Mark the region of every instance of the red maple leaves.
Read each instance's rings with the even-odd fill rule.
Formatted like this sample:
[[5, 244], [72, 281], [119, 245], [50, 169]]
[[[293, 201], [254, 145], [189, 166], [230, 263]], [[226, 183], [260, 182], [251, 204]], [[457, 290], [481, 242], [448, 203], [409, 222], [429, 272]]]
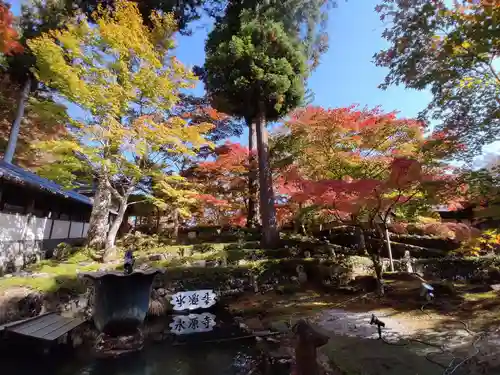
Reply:
[[9, 8], [9, 6], [1, 2], [0, 3], [0, 53], [8, 55], [19, 53], [23, 51], [23, 47], [18, 41], [18, 34], [13, 27], [13, 22], [14, 18]]
[[196, 197], [200, 204], [201, 220], [207, 220], [211, 224], [223, 225], [228, 224], [242, 226], [246, 224], [246, 200], [248, 193], [248, 168], [249, 152], [248, 148], [236, 143], [227, 142], [214, 150], [215, 158], [214, 160], [199, 163], [194, 170], [189, 178], [191, 182], [196, 183], [200, 192]]

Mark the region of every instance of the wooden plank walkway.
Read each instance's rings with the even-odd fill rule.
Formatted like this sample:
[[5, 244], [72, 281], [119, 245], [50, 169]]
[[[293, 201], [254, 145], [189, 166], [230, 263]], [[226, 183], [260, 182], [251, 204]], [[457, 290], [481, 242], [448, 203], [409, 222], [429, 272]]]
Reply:
[[53, 341], [57, 339], [82, 324], [85, 320], [78, 318], [66, 318], [56, 313], [48, 313], [39, 316], [15, 322], [10, 323], [0, 326], [0, 331], [8, 332], [30, 337], [37, 339], [48, 341]]

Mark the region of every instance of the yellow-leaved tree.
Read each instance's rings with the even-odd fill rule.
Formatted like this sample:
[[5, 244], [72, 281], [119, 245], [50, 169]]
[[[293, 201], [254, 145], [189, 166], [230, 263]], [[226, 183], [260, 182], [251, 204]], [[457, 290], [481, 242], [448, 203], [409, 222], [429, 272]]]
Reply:
[[[87, 241], [93, 248], [113, 248], [116, 236], [133, 192], [145, 190], [170, 167], [170, 158], [182, 155], [194, 155], [197, 149], [208, 144], [204, 136], [213, 126], [206, 123], [194, 125], [182, 118], [168, 116], [169, 111], [179, 98], [179, 90], [192, 87], [195, 81], [193, 74], [172, 55], [176, 25], [172, 15], [153, 12], [146, 26], [135, 3], [117, 0], [112, 11], [99, 7], [94, 16], [95, 25], [91, 26], [84, 15], [77, 16], [64, 30], [51, 31], [28, 43], [36, 58], [36, 76], [41, 82], [58, 91], [61, 97], [85, 111], [85, 119], [73, 118], [68, 126], [68, 135], [65, 139], [46, 142], [39, 146], [57, 156], [57, 161], [41, 169], [40, 173], [53, 179], [69, 184], [83, 175], [89, 176], [97, 184]], [[112, 200], [118, 203], [118, 214], [109, 226], [109, 214]]]
[[153, 203], [162, 210], [169, 210], [172, 223], [172, 237], [177, 239], [181, 219], [189, 219], [192, 215], [192, 209], [196, 206], [199, 201], [197, 197], [197, 192], [194, 186], [181, 176], [164, 176], [158, 182], [154, 184], [154, 194]]

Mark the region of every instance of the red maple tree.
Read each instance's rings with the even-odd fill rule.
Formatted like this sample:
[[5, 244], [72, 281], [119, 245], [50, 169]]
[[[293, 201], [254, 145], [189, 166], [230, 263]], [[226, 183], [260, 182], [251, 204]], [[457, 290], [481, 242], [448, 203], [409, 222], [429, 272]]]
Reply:
[[1, 1], [0, 2], [0, 53], [8, 55], [23, 52], [23, 47], [18, 41], [18, 34], [13, 27], [14, 16], [10, 10], [10, 6]]
[[451, 175], [441, 176], [425, 174], [421, 163], [415, 159], [403, 158], [394, 158], [390, 165], [390, 172], [388, 178], [384, 180], [372, 179], [353, 179], [348, 176], [339, 180], [312, 180], [300, 177], [296, 170], [283, 177], [280, 187], [280, 193], [287, 195], [291, 204], [316, 206], [330, 215], [338, 222], [355, 226], [361, 228], [364, 234], [376, 239], [377, 241], [366, 242], [366, 249], [373, 261], [376, 274], [380, 287], [379, 291], [383, 294], [382, 279], [382, 268], [381, 257], [384, 244], [384, 232], [392, 213], [399, 208], [425, 196], [430, 197], [437, 202], [450, 201], [450, 208], [458, 208], [456, 201], [453, 197], [457, 195], [456, 185]]
[[227, 142], [215, 149], [215, 160], [202, 162], [190, 170], [188, 179], [197, 186], [199, 193], [197, 197], [200, 203], [196, 217], [199, 223], [215, 225], [229, 225], [244, 226], [246, 222], [246, 216], [248, 200], [248, 171], [249, 149], [237, 143]]
[[434, 204], [448, 203], [452, 206], [456, 206], [457, 187], [452, 174], [438, 159], [446, 145], [439, 136], [425, 137], [423, 124], [416, 120], [398, 118], [394, 112], [386, 113], [379, 108], [371, 109], [360, 109], [354, 106], [343, 108], [328, 109], [309, 107], [295, 112], [285, 125], [286, 131], [282, 137], [283, 159], [290, 161], [281, 170], [276, 181], [279, 193], [289, 209], [298, 212], [314, 212], [317, 216], [359, 228], [364, 235], [372, 237], [375, 241], [364, 241], [374, 264], [378, 280], [382, 279], [381, 257], [385, 229], [389, 218], [395, 213], [418, 212]]

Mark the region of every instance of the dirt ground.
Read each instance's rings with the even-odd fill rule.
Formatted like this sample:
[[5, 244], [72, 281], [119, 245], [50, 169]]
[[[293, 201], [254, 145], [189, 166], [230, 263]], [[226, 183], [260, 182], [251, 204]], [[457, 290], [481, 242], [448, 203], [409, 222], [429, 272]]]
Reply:
[[[431, 375], [500, 374], [500, 295], [486, 287], [469, 285], [453, 285], [436, 291], [436, 298], [433, 303], [425, 305], [419, 297], [420, 281], [410, 277], [387, 278], [387, 294], [381, 299], [369, 292], [350, 295], [335, 293], [320, 293], [311, 289], [289, 294], [268, 293], [263, 295], [254, 295], [240, 300], [231, 308], [259, 316], [265, 324], [292, 324], [300, 318], [305, 318], [330, 336], [330, 342], [320, 350], [328, 359], [330, 365], [337, 374], [356, 375]], [[383, 339], [379, 340], [376, 325], [370, 325], [372, 313], [385, 323], [382, 333]]]

